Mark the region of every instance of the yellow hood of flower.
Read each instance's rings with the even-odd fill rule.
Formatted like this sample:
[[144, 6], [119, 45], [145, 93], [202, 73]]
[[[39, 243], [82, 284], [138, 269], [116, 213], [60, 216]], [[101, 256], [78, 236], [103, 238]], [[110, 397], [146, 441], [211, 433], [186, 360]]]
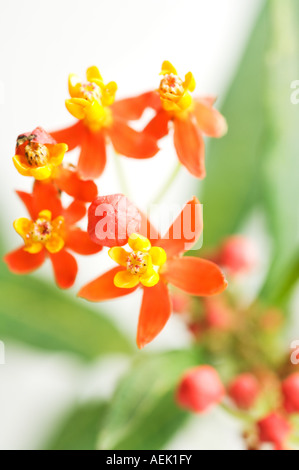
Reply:
[[[166, 261], [166, 253], [161, 247], [152, 247], [150, 241], [141, 235], [137, 234], [133, 234], [129, 237], [128, 244], [132, 251], [133, 252], [127, 252], [123, 247], [114, 247], [109, 250], [109, 256], [117, 263], [126, 269], [119, 271], [114, 278], [114, 283], [116, 287], [123, 288], [131, 288], [135, 287], [140, 283], [146, 287], [151, 287], [157, 284], [160, 278], [158, 270]], [[154, 269], [155, 265], [158, 269]]]
[[48, 157], [46, 163], [38, 164], [34, 166], [30, 164], [28, 158], [24, 155], [20, 154], [16, 154], [13, 158], [13, 162], [17, 170], [21, 175], [34, 177], [37, 180], [44, 180], [50, 178], [55, 168], [61, 164], [64, 158], [65, 154], [68, 150], [68, 146], [63, 143], [58, 144], [46, 144], [41, 147], [47, 148]]
[[185, 75], [185, 79], [184, 81], [179, 77], [175, 68], [169, 61], [164, 61], [160, 73], [163, 77], [158, 90], [159, 92], [162, 105], [165, 110], [175, 115], [179, 115], [192, 108], [193, 100], [190, 92], [195, 91], [196, 83], [193, 75], [190, 71]]
[[105, 84], [99, 71], [95, 65], [87, 69], [86, 75], [87, 81], [83, 83], [78, 76], [74, 74], [69, 75], [68, 85], [71, 98], [66, 100], [66, 107], [71, 114], [76, 118], [80, 120], [84, 120], [85, 124], [92, 130], [97, 130], [103, 127], [107, 127], [111, 122], [111, 113], [109, 108], [114, 102], [117, 89], [117, 85], [114, 81]]
[[53, 220], [51, 212], [45, 209], [44, 211], [40, 212], [36, 221], [33, 221], [26, 218], [20, 218], [14, 221], [14, 227], [17, 233], [23, 238], [25, 245], [24, 250], [32, 254], [39, 253], [44, 247], [51, 253], [57, 253], [62, 250], [65, 244], [64, 237], [64, 218], [60, 216]]

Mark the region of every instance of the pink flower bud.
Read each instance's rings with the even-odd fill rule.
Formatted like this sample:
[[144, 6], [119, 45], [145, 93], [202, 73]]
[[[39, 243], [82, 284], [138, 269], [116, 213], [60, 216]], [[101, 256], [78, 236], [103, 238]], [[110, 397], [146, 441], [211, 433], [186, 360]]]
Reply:
[[125, 245], [128, 241], [129, 236], [133, 233], [139, 233], [141, 225], [141, 216], [136, 206], [129, 201], [123, 194], [115, 194], [114, 195], [102, 196], [96, 198], [91, 205], [88, 212], [88, 232], [90, 237], [93, 242], [100, 245], [109, 247]]
[[206, 323], [210, 328], [214, 328], [220, 330], [226, 331], [231, 329], [233, 325], [232, 311], [225, 303], [222, 298], [204, 298], [205, 312], [205, 317]]
[[187, 371], [182, 378], [177, 390], [176, 397], [177, 403], [182, 407], [195, 412], [201, 412], [205, 411], [212, 406], [217, 404], [221, 401], [225, 394], [225, 389], [216, 370], [209, 366], [199, 366]]
[[229, 387], [229, 394], [231, 398], [238, 407], [242, 409], [250, 409], [255, 403], [258, 397], [260, 391], [260, 387], [258, 382], [254, 375], [249, 373], [240, 375], [233, 380]]
[[261, 420], [257, 423], [259, 432], [259, 437], [261, 442], [268, 443], [273, 443], [277, 449], [285, 448], [285, 443], [291, 431], [291, 426], [285, 418], [281, 415], [275, 412], [270, 414]]
[[187, 294], [182, 291], [183, 292], [174, 292], [171, 296], [172, 303], [173, 309], [174, 312], [179, 314], [182, 313], [186, 313], [190, 309], [191, 303], [191, 297]]
[[278, 330], [278, 329], [282, 328], [283, 324], [284, 324], [285, 318], [283, 314], [279, 309], [271, 308], [266, 311], [260, 318], [260, 327], [264, 330], [269, 332], [273, 332]]
[[298, 372], [291, 375], [283, 381], [282, 386], [282, 391], [284, 398], [284, 406], [285, 410], [289, 413], [299, 413], [299, 372]]
[[223, 243], [219, 253], [219, 263], [229, 271], [233, 275], [244, 273], [249, 271], [256, 266], [258, 261], [258, 257], [257, 250], [255, 245], [252, 241], [245, 237], [240, 235], [236, 235], [228, 238]]
[[194, 336], [196, 340], [199, 340], [205, 332], [205, 330], [204, 326], [200, 323], [195, 321], [196, 322], [191, 322], [187, 324], [188, 331]]

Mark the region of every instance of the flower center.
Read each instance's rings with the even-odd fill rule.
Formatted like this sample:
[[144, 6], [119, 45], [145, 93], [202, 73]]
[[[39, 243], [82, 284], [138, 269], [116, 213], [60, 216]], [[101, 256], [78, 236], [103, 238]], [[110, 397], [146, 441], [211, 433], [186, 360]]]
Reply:
[[47, 164], [49, 160], [49, 153], [48, 148], [44, 145], [40, 144], [36, 142], [29, 142], [25, 147], [25, 156], [27, 161], [30, 166], [37, 167], [43, 166]]
[[90, 82], [86, 82], [88, 83], [83, 83], [80, 88], [80, 92], [85, 99], [91, 102], [95, 99], [96, 100], [100, 101], [101, 97], [101, 90], [99, 86], [94, 83]]
[[134, 251], [128, 256], [127, 261], [127, 270], [132, 274], [136, 274], [141, 275], [145, 273], [147, 269], [148, 265], [148, 254], [141, 251]]
[[33, 227], [30, 233], [29, 232], [29, 237], [35, 242], [39, 242], [43, 243], [47, 241], [48, 241], [52, 234], [53, 228], [51, 222], [45, 219], [37, 219], [35, 223], [34, 222]]
[[183, 81], [176, 75], [172, 73], [171, 73], [164, 76], [160, 83], [160, 91], [163, 93], [171, 94], [175, 96], [182, 95], [183, 95], [184, 91]]

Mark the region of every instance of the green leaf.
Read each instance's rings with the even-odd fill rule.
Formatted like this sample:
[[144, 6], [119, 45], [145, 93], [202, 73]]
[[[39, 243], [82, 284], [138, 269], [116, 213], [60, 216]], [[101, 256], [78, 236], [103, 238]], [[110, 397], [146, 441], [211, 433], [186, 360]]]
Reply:
[[93, 402], [84, 404], [73, 409], [69, 415], [61, 425], [59, 429], [56, 431], [56, 435], [51, 438], [49, 443], [44, 448], [48, 450], [95, 450], [98, 436], [106, 410], [106, 405], [101, 402]]
[[261, 294], [264, 301], [272, 303], [278, 303], [286, 296], [286, 292], [291, 290], [298, 278], [292, 274], [298, 269], [299, 253], [299, 212], [298, 208], [299, 194], [299, 106], [291, 103], [291, 83], [299, 78], [299, 34], [298, 29], [299, 9], [297, 0], [272, 0], [267, 3], [271, 20], [271, 30], [269, 38], [270, 42], [267, 65], [266, 99], [267, 119], [267, 144], [264, 149], [264, 154], [262, 169], [262, 176], [263, 198], [269, 227], [273, 240], [273, 262], [265, 285]]
[[187, 413], [176, 406], [174, 399], [174, 390], [182, 374], [186, 369], [199, 364], [200, 360], [199, 354], [191, 351], [176, 351], [148, 357], [141, 355], [128, 373], [123, 379], [117, 389], [107, 413], [106, 419], [99, 437], [99, 449], [114, 450], [154, 450], [163, 448], [174, 434], [183, 424], [188, 417]]
[[221, 111], [227, 119], [229, 128], [227, 136], [220, 139], [212, 139], [209, 143], [207, 166], [207, 176], [204, 182], [201, 201], [204, 205], [204, 248], [208, 249], [219, 244], [223, 237], [236, 232], [256, 202], [258, 194], [258, 183], [261, 161], [261, 140], [264, 130], [265, 116], [263, 103], [264, 83], [263, 73], [265, 53], [269, 31], [269, 19], [267, 12], [263, 9], [250, 39], [236, 75], [233, 81]]
[[8, 339], [20, 341], [33, 346], [48, 350], [73, 353], [84, 359], [91, 360], [105, 354], [114, 353], [128, 353], [132, 352], [132, 347], [127, 339], [105, 315], [90, 309], [84, 301], [77, 299], [72, 299], [70, 295], [32, 276], [19, 276], [10, 274], [3, 265], [0, 271], [0, 336], [2, 340]]

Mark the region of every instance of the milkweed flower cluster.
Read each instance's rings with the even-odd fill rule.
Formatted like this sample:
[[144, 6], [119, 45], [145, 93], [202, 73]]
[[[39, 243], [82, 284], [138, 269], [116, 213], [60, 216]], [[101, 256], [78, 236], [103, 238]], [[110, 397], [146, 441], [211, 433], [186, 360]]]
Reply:
[[[201, 220], [201, 206], [195, 197], [185, 205], [182, 212], [163, 237], [152, 227], [148, 230], [150, 222], [146, 221], [141, 224], [140, 233], [133, 233], [128, 237], [129, 252], [119, 246], [110, 247], [109, 256], [118, 266], [109, 271], [85, 286], [79, 291], [79, 296], [91, 301], [97, 302], [111, 299], [129, 294], [141, 286], [143, 290], [143, 299], [140, 314], [137, 335], [137, 344], [141, 348], [154, 339], [163, 328], [171, 315], [172, 307], [168, 286], [170, 284], [190, 294], [197, 296], [208, 296], [220, 293], [226, 288], [227, 283], [220, 269], [212, 262], [195, 257], [183, 256], [186, 244], [195, 243], [201, 234], [202, 222], [198, 223], [192, 240], [184, 238], [184, 230], [179, 238], [175, 238], [175, 228], [185, 221], [184, 213], [191, 211], [191, 223], [194, 224], [195, 220]], [[155, 235], [149, 237], [148, 232]]]
[[[194, 176], [201, 178], [205, 176], [203, 134], [220, 138], [227, 130], [225, 119], [213, 108], [214, 98], [193, 98], [192, 94], [195, 88], [195, 79], [189, 71], [183, 81], [169, 61], [162, 64], [160, 88], [137, 97], [115, 101], [117, 86], [115, 82], [105, 82], [97, 67], [88, 67], [84, 81], [74, 74], [69, 75], [68, 85], [70, 97], [65, 100], [66, 108], [76, 120], [72, 126], [50, 133], [39, 127], [30, 132], [21, 133], [17, 138], [13, 161], [16, 170], [25, 177], [33, 179], [32, 193], [17, 192], [28, 212], [28, 217], [23, 216], [15, 220], [13, 227], [22, 240], [22, 246], [5, 256], [5, 261], [11, 271], [17, 274], [25, 274], [36, 270], [49, 258], [52, 264], [56, 283], [60, 288], [69, 289], [75, 282], [78, 270], [78, 264], [75, 255], [94, 255], [100, 252], [115, 263], [115, 267], [81, 288], [78, 295], [86, 300], [99, 302], [124, 296], [141, 287], [143, 295], [137, 331], [137, 344], [140, 349], [153, 340], [165, 326], [172, 312], [172, 304], [169, 289], [171, 285], [191, 295], [198, 296], [212, 296], [225, 290], [227, 283], [219, 267], [211, 261], [189, 256], [183, 256], [198, 239], [202, 230], [201, 205], [195, 197], [190, 200], [165, 235], [158, 232], [138, 207], [123, 194], [99, 195], [95, 180], [105, 171], [107, 146], [111, 145], [119, 155], [140, 160], [154, 157], [159, 152], [158, 141], [173, 130], [174, 144], [179, 160]], [[154, 109], [155, 116], [143, 130], [137, 131], [130, 126], [130, 121], [139, 119], [147, 107]], [[79, 158], [76, 167], [68, 162], [68, 152], [80, 148]], [[78, 227], [87, 213], [86, 203], [91, 203], [88, 212], [88, 227], [86, 231]], [[186, 225], [195, 228], [192, 238], [186, 236]], [[65, 208], [64, 192], [73, 199]], [[179, 236], [175, 233], [177, 225], [182, 229]]]
[[188, 71], [184, 80], [180, 78], [174, 66], [168, 61], [164, 61], [160, 73], [162, 77], [159, 88], [136, 97], [119, 101], [114, 107], [123, 119], [139, 119], [146, 108], [154, 109], [155, 115], [144, 130], [155, 139], [159, 140], [173, 130], [173, 139], [178, 158], [191, 174], [198, 178], [204, 178], [206, 174], [205, 167], [205, 148], [203, 135], [219, 138], [227, 133], [227, 124], [224, 117], [213, 107], [216, 97], [194, 97], [190, 94], [195, 90], [196, 84], [193, 74]]

